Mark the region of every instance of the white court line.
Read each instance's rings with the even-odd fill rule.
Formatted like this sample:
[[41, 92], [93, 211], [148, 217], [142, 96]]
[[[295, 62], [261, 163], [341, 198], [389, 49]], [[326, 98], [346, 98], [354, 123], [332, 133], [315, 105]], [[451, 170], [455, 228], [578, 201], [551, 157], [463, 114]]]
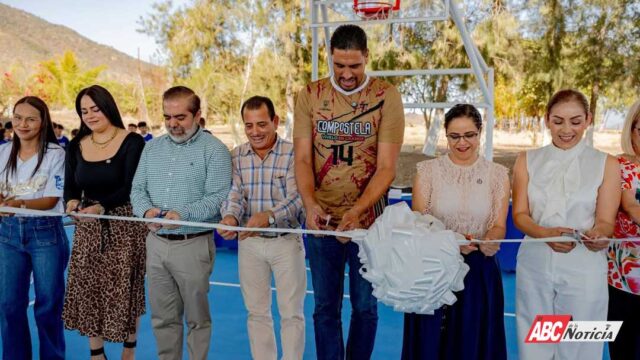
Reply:
[[[212, 285], [228, 287], [231, 287], [240, 288], [240, 284], [223, 282], [210, 281], [209, 283]], [[513, 313], [506, 313], [505, 311], [504, 316], [509, 317], [514, 317], [517, 316]], [[312, 294], [315, 293], [311, 290], [306, 290], [307, 295], [308, 294]], [[348, 295], [344, 295], [344, 298], [350, 298], [350, 296]], [[272, 292], [277, 290], [273, 287], [271, 287]]]
[[[212, 285], [219, 286], [229, 287], [240, 288], [240, 284], [221, 282], [210, 281], [209, 283]], [[509, 317], [515, 317], [515, 313], [504, 313], [504, 316]], [[36, 301], [30, 301], [28, 306], [33, 306], [35, 302]], [[313, 294], [313, 291], [309, 290], [305, 290], [307, 294]], [[344, 298], [350, 298], [350, 296], [348, 295], [344, 295]], [[272, 292], [277, 290], [273, 287], [271, 287]]]
[[[504, 316], [509, 317], [514, 317], [516, 316], [515, 313], [506, 313], [505, 311]], [[311, 294], [314, 292], [312, 291], [307, 291], [307, 293]], [[310, 268], [308, 267], [305, 268], [307, 269], [305, 270], [310, 271]], [[345, 276], [348, 276], [348, 273], [345, 273]], [[345, 295], [345, 297], [349, 297], [349, 295]], [[275, 288], [272, 288], [273, 291], [275, 291]], [[211, 284], [213, 284], [212, 282]], [[239, 288], [239, 285], [238, 286]]]

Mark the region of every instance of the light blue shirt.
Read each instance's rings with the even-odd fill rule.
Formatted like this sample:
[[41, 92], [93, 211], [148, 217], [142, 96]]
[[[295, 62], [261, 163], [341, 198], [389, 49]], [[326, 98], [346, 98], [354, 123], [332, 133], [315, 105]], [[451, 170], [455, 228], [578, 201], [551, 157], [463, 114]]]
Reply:
[[[231, 157], [227, 147], [218, 139], [198, 129], [192, 138], [183, 143], [176, 143], [167, 135], [160, 136], [147, 143], [144, 149], [132, 184], [131, 199], [134, 214], [139, 217], [143, 217], [146, 211], [155, 207], [164, 210], [173, 210], [180, 214], [181, 220], [200, 222], [218, 222], [220, 218], [220, 209], [222, 202], [226, 199], [230, 189], [232, 180]], [[173, 230], [161, 229], [158, 234], [186, 234], [206, 231], [206, 228], [180, 227]]]

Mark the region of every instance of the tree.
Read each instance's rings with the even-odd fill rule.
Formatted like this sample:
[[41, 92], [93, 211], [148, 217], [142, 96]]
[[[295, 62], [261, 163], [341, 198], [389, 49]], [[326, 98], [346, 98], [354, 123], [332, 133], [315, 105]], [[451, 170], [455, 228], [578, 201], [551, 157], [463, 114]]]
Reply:
[[[430, 23], [419, 23], [401, 28], [400, 32], [403, 46], [408, 56], [400, 57], [395, 54], [395, 50], [387, 51], [387, 56], [383, 56], [378, 60], [373, 62], [373, 68], [403, 68], [426, 69], [461, 68], [470, 66], [459, 32], [453, 21], [437, 22], [434, 28]], [[442, 75], [440, 76], [419, 76], [404, 78], [399, 90], [415, 102], [421, 103], [434, 102], [447, 102], [451, 94], [452, 87], [465, 88], [469, 86], [470, 77], [464, 76], [454, 78], [450, 75]], [[423, 109], [423, 116], [428, 130], [425, 141], [424, 153], [433, 155], [435, 152], [439, 134], [444, 116], [443, 109]], [[395, 60], [384, 62], [386, 58]]]
[[155, 4], [153, 13], [140, 20], [140, 31], [152, 35], [165, 50], [171, 76], [178, 82], [189, 84], [201, 97], [204, 103], [203, 110], [207, 117], [228, 121], [237, 141], [240, 137], [238, 126], [240, 104], [248, 97], [254, 94], [270, 94], [275, 104], [283, 104], [289, 130], [292, 118], [295, 94], [310, 78], [310, 31], [305, 27], [306, 21], [301, 0], [255, 1], [210, 1], [198, 0], [181, 9], [173, 9], [170, 1]]
[[518, 94], [518, 90], [523, 81], [522, 70], [525, 60], [522, 55], [524, 50], [522, 35], [518, 32], [520, 24], [512, 10], [507, 5], [500, 1], [493, 1], [490, 15], [481, 21], [474, 30], [473, 37], [482, 56], [486, 61], [488, 66], [494, 68], [495, 74], [495, 93], [499, 96], [495, 96], [495, 106], [496, 124], [500, 127], [502, 119], [508, 119], [510, 123], [519, 117], [521, 112]]
[[[285, 124], [285, 137], [290, 138], [292, 134], [293, 115], [295, 102], [294, 101], [295, 94], [311, 79], [311, 32], [306, 25], [309, 19], [304, 16], [304, 6], [302, 0], [277, 0], [270, 9], [269, 15], [274, 16], [282, 21], [270, 21], [269, 25], [276, 35], [273, 43], [275, 52], [287, 71], [285, 76], [284, 97], [286, 119]], [[326, 66], [325, 62], [320, 61], [319, 66]], [[273, 87], [267, 78], [266, 83]]]
[[[590, 111], [594, 118], [594, 125], [598, 117], [598, 103], [602, 94], [606, 94], [608, 89], [618, 82], [631, 78], [640, 79], [640, 73], [634, 71], [628, 58], [629, 51], [632, 49], [630, 44], [637, 43], [640, 39], [633, 34], [634, 26], [634, 20], [638, 19], [640, 13], [637, 9], [637, 2], [623, 1], [582, 0], [577, 4], [576, 25], [571, 37], [572, 41], [571, 54], [568, 59], [575, 70], [575, 82], [578, 87], [586, 89], [590, 99]], [[593, 141], [593, 126], [589, 129], [588, 140]], [[636, 56], [634, 63], [638, 60]]]
[[[140, 31], [155, 37], [157, 43], [163, 47], [168, 63], [169, 75], [173, 82], [190, 83], [206, 93], [200, 93], [206, 105], [203, 110], [207, 114], [224, 114], [237, 107], [239, 90], [229, 89], [223, 78], [238, 76], [242, 71], [247, 49], [241, 37], [251, 21], [242, 15], [247, 9], [247, 1], [223, 1], [197, 0], [190, 6], [177, 9], [173, 9], [170, 1], [153, 4], [154, 12], [138, 22], [141, 26]], [[214, 108], [210, 98], [212, 93], [219, 94]], [[222, 84], [221, 89], [215, 87]], [[224, 90], [221, 95], [219, 90]]]
[[99, 76], [105, 68], [105, 66], [99, 66], [85, 70], [79, 63], [75, 54], [71, 51], [67, 51], [61, 56], [47, 61], [41, 62], [38, 66], [38, 71], [35, 76], [35, 92], [48, 102], [49, 106], [59, 106], [69, 108], [74, 108], [76, 96], [82, 88], [89, 86], [97, 82]]
[[[592, 94], [593, 106], [627, 106], [631, 96], [618, 96], [621, 89], [638, 89], [640, 82], [639, 7], [631, 0], [616, 0], [608, 3], [603, 0], [497, 0], [489, 1], [474, 0], [465, 2], [467, 25], [484, 59], [495, 71], [497, 123], [506, 118], [522, 126], [540, 124], [548, 98], [561, 87], [577, 87]], [[239, 106], [245, 98], [254, 94], [262, 94], [271, 97], [281, 115], [286, 114], [286, 129], [290, 131], [295, 93], [311, 79], [311, 34], [306, 3], [301, 0], [244, 0], [232, 1], [195, 0], [175, 10], [169, 0], [155, 4], [153, 12], [140, 20], [141, 31], [154, 36], [163, 49], [171, 82], [189, 84], [202, 98], [206, 118], [229, 122], [239, 138]], [[375, 70], [459, 68], [470, 67], [458, 30], [451, 21], [367, 27], [370, 44], [371, 68]], [[473, 101], [481, 95], [472, 76], [427, 76], [387, 78], [400, 87], [405, 99], [415, 102]], [[442, 110], [424, 110], [423, 115], [430, 132], [428, 143], [434, 146], [441, 126]], [[600, 95], [596, 98], [592, 92], [596, 79]], [[321, 57], [320, 68], [326, 68], [325, 58]]]
[[0, 119], [4, 116], [8, 116], [14, 103], [21, 97], [29, 94], [31, 90], [28, 85], [29, 81], [27, 73], [23, 67], [18, 64], [14, 64], [7, 69], [4, 73], [0, 73]]

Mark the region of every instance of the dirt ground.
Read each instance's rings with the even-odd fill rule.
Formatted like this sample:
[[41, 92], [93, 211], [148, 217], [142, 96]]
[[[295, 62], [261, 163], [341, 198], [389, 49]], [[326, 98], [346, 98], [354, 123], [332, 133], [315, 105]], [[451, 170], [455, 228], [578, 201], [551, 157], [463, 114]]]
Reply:
[[[416, 163], [417, 163], [423, 160], [432, 159], [433, 157], [418, 153], [402, 152], [398, 161], [398, 165], [396, 171], [396, 178], [393, 183], [393, 187], [409, 187], [413, 182], [413, 178], [416, 173]], [[512, 169], [515, 162], [518, 151], [496, 151], [493, 157], [493, 161], [503, 165], [510, 169]]]
[[[400, 155], [397, 167], [397, 172], [395, 181], [393, 183], [393, 187], [411, 187], [416, 170], [415, 164], [421, 161], [432, 158], [421, 153], [411, 152], [402, 152]], [[527, 150], [524, 148], [520, 150], [502, 149], [495, 149], [493, 161], [503, 165], [510, 169], [510, 173], [513, 167], [517, 154], [521, 151]], [[438, 153], [444, 154], [445, 149], [439, 147]]]
[[[396, 187], [407, 187], [411, 186], [416, 170], [415, 164], [424, 160], [433, 158], [418, 152], [402, 152], [400, 155], [397, 167], [397, 171], [396, 178], [393, 184]], [[510, 170], [510, 175], [518, 153], [534, 147], [530, 146], [511, 147], [497, 146], [494, 149], [493, 161], [505, 166]], [[444, 154], [447, 150], [442, 146], [438, 146], [438, 154]]]
[[[493, 153], [493, 161], [506, 166], [511, 173], [518, 153], [541, 146], [544, 141], [550, 141], [549, 137], [540, 135], [536, 136], [530, 132], [515, 133], [506, 131], [495, 130], [493, 137], [494, 148]], [[408, 187], [412, 185], [412, 180], [416, 170], [415, 163], [429, 158], [421, 152], [425, 137], [425, 130], [423, 126], [409, 124], [405, 130], [405, 142], [398, 162], [396, 178], [392, 186], [399, 187]], [[595, 131], [594, 136], [594, 147], [600, 150], [613, 155], [621, 153], [620, 140], [620, 131]], [[439, 135], [436, 155], [446, 154], [446, 139], [442, 130]]]
[[[419, 152], [402, 152], [398, 161], [396, 178], [392, 185], [395, 187], [411, 187], [416, 170], [415, 164], [419, 162], [434, 157], [429, 157]], [[510, 176], [518, 153], [537, 147], [525, 144], [521, 146], [505, 146], [501, 144], [495, 144], [493, 157], [493, 161], [503, 165], [509, 169]], [[620, 154], [619, 145], [611, 144], [604, 146], [598, 146], [598, 134], [596, 134], [595, 147], [601, 150], [609, 153], [613, 155]], [[444, 154], [446, 151], [444, 146], [438, 146], [438, 154]], [[619, 139], [619, 134], [614, 137]]]

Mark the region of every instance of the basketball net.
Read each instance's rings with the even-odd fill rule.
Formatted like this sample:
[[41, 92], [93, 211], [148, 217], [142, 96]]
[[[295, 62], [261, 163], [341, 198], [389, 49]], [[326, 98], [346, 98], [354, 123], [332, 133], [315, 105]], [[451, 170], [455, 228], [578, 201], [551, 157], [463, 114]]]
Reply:
[[381, 1], [362, 1], [353, 6], [354, 12], [363, 20], [384, 20], [392, 17], [393, 13], [393, 3], [389, 2]]

